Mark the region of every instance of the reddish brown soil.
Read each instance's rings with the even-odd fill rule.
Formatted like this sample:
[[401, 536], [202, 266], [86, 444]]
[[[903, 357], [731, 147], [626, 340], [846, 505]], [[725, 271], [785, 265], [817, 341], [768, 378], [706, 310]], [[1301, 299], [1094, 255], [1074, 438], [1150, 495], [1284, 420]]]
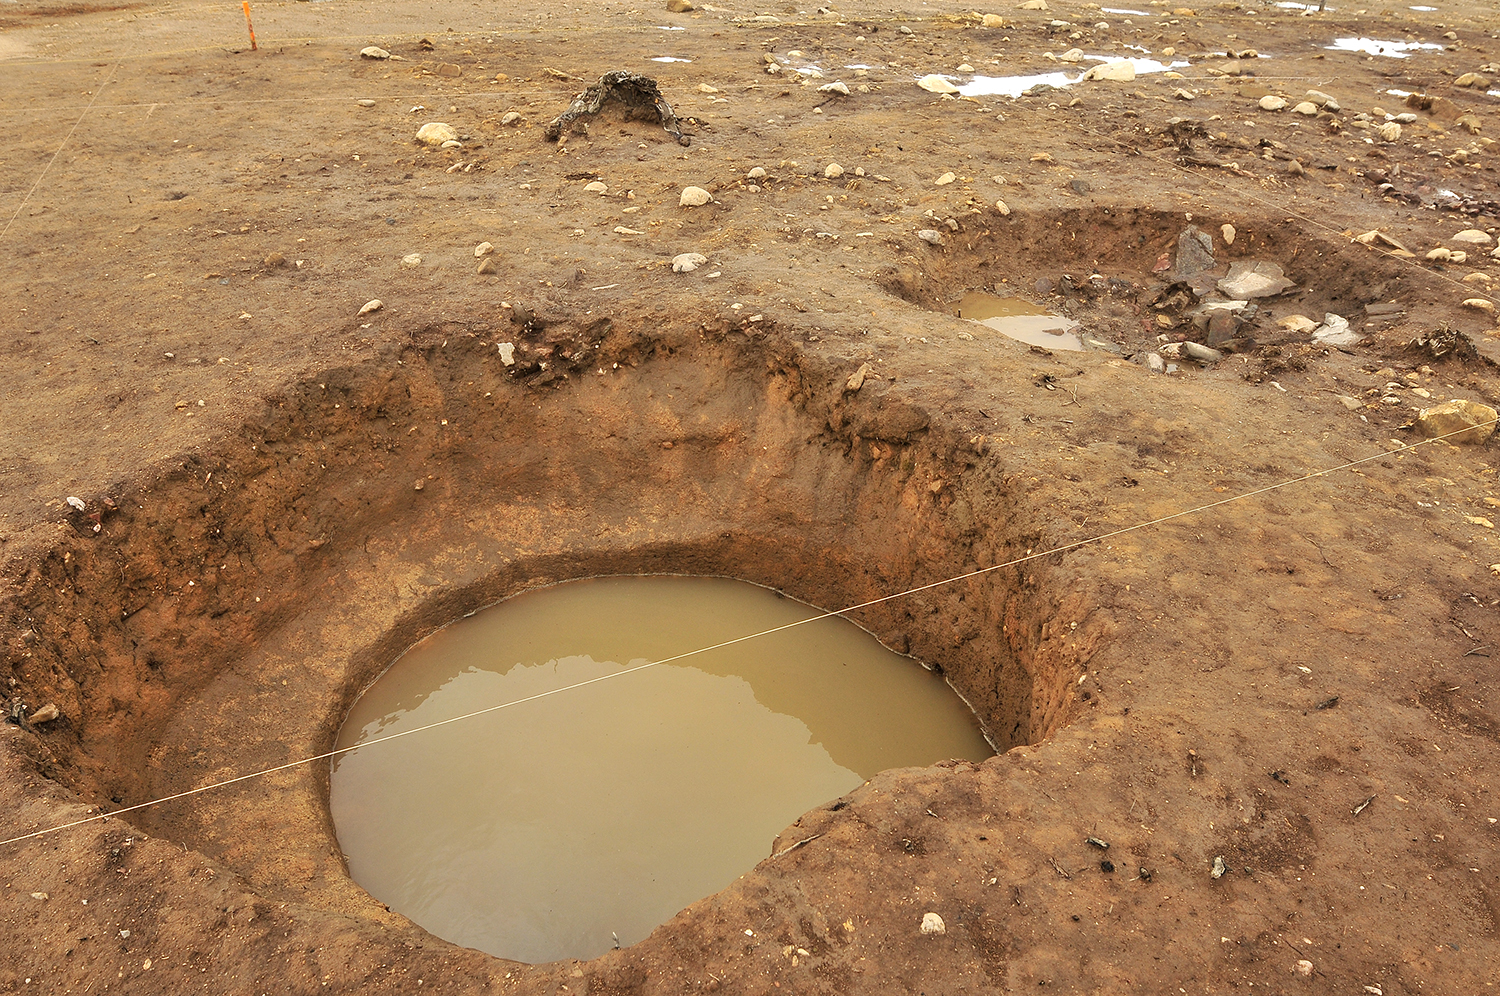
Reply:
[[[1491, 4], [1300, 14], [1246, 3], [1127, 16], [1063, 0], [1046, 12], [999, 8], [1005, 28], [949, 3], [667, 10], [525, 1], [505, 7], [320, 3], [255, 6], [256, 52], [233, 5], [10, 4], [0, 15], [0, 74], [11, 84], [3, 162], [4, 458], [0, 505], [8, 695], [62, 718], [0, 733], [0, 840], [31, 833], [328, 750], [347, 704], [405, 645], [471, 608], [555, 579], [630, 570], [736, 574], [834, 608], [1000, 564], [995, 571], [856, 613], [883, 640], [945, 670], [1007, 752], [988, 762], [888, 772], [767, 841], [767, 861], [633, 946], [592, 961], [526, 967], [446, 944], [376, 903], [347, 877], [326, 812], [326, 767], [312, 765], [0, 847], [0, 992], [810, 992], [1491, 993], [1498, 982], [1496, 611], [1494, 444], [1410, 448], [1414, 410], [1451, 397], [1496, 401], [1492, 312], [1493, 248], [1449, 241], [1461, 229], [1496, 231], [1495, 98], [1454, 80], [1500, 61]], [[1189, 223], [1213, 235], [1220, 260], [1278, 261], [1298, 288], [1268, 301], [1223, 362], [1153, 376], [1138, 361], [1158, 340], [1193, 335], [1155, 265]], [[1130, 53], [1173, 46], [1191, 68], [1020, 98], [942, 99], [913, 85], [926, 72], [1043, 73], [1046, 52]], [[652, 123], [606, 117], [552, 145], [541, 131], [586, 82], [619, 67], [656, 76], [692, 143], [682, 147]], [[952, 317], [954, 300], [973, 288], [1018, 292], [1076, 317], [1109, 350], [1033, 351]], [[1355, 126], [1356, 113], [1408, 111], [1392, 88], [1444, 98], [1388, 143]], [[1368, 337], [1345, 350], [1314, 345], [1276, 320], [1333, 311]], [[1323, 50], [1353, 34], [1442, 44], [1403, 60]], [[1259, 110], [1260, 89], [1298, 100], [1313, 87], [1344, 107], [1313, 118]], [[461, 150], [422, 150], [412, 136], [424, 121], [447, 121], [467, 137]], [[1413, 251], [1410, 259], [1349, 238], [1377, 228]], [[1357, 467], [1155, 522], [1371, 456]], [[674, 275], [671, 257], [696, 250], [709, 265]], [[711, 190], [714, 204], [680, 208], [687, 184]], [[1465, 264], [1424, 258], [1437, 246], [1468, 251]], [[481, 241], [494, 243], [494, 273], [476, 273]], [[361, 61], [371, 43], [402, 59]]]

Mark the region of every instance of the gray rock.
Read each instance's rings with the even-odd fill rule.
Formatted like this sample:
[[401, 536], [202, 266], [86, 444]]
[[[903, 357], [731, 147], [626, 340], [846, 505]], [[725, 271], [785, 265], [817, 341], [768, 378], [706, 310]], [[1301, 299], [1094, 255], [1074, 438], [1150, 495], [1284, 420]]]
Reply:
[[1213, 240], [1209, 234], [1200, 230], [1195, 226], [1190, 226], [1179, 235], [1175, 266], [1177, 273], [1185, 277], [1213, 269], [1217, 264], [1213, 254]]
[[1222, 360], [1225, 354], [1218, 350], [1192, 341], [1186, 341], [1181, 344], [1181, 351], [1184, 356], [1204, 362], [1217, 362]]
[[1276, 295], [1294, 287], [1294, 283], [1285, 277], [1282, 269], [1278, 264], [1262, 261], [1239, 261], [1231, 263], [1228, 275], [1216, 282], [1218, 289], [1228, 297], [1238, 300], [1248, 300]]
[[684, 273], [691, 272], [708, 262], [707, 257], [701, 253], [691, 252], [677, 255], [672, 261], [672, 269], [674, 273]]
[[1166, 363], [1162, 356], [1155, 352], [1149, 352], [1145, 354], [1145, 364], [1150, 373], [1155, 374], [1164, 374], [1166, 371]]
[[377, 102], [373, 99], [367, 98], [356, 100], [357, 105], [361, 107], [366, 107], [366, 108], [375, 106]]
[[1359, 342], [1365, 336], [1350, 329], [1347, 319], [1333, 313], [1325, 313], [1325, 322], [1312, 332], [1312, 340], [1316, 343], [1338, 347], [1351, 346]]
[[38, 724], [51, 722], [57, 720], [61, 715], [59, 707], [54, 703], [48, 703], [40, 708], [28, 718], [32, 724]]
[[923, 241], [936, 246], [943, 244], [943, 237], [941, 233], [932, 229], [925, 229], [917, 232], [917, 237]]

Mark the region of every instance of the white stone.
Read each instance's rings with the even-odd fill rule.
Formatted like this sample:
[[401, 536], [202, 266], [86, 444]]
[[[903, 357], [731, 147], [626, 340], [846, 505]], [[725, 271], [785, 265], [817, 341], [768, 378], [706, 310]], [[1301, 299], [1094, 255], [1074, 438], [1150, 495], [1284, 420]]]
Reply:
[[840, 81], [836, 81], [818, 87], [818, 92], [835, 93], [848, 96], [851, 92], [848, 86]]
[[764, 168], [758, 166], [753, 168], [748, 172], [747, 177], [752, 180], [762, 180], [766, 178], [768, 174]]
[[456, 141], [459, 133], [450, 125], [440, 122], [430, 122], [421, 126], [416, 134], [416, 141], [429, 146], [439, 146], [448, 141]]
[[824, 169], [823, 174], [826, 178], [835, 179], [842, 177], [845, 171], [843, 167], [835, 162], [830, 164]]
[[934, 912], [928, 912], [923, 915], [920, 928], [923, 935], [945, 934], [946, 926], [941, 916]]
[[515, 344], [508, 342], [503, 342], [498, 344], [498, 353], [502, 363], [506, 366], [514, 365], [515, 361]]
[[684, 273], [691, 272], [708, 262], [707, 257], [701, 253], [691, 252], [677, 255], [672, 261], [672, 269], [674, 273]]
[[944, 173], [935, 180], [934, 184], [938, 186], [943, 186], [955, 182], [957, 178], [955, 173], [950, 171]]
[[1012, 210], [1004, 200], [997, 200], [996, 205], [996, 209], [1002, 216], [1006, 216], [1010, 215]]
[[982, 27], [989, 28], [1004, 28], [1006, 23], [1003, 17], [996, 14], [991, 13], [983, 15], [981, 23]]
[[373, 299], [366, 303], [358, 312], [358, 316], [362, 316], [380, 310], [383, 306], [383, 302], [378, 299]]
[[706, 189], [695, 186], [688, 186], [682, 191], [679, 201], [680, 206], [694, 207], [706, 205], [712, 201], [712, 196]]
[[1487, 299], [1481, 298], [1473, 298], [1462, 301], [1464, 307], [1492, 314], [1496, 312], [1496, 307], [1495, 303]]
[[1058, 61], [1070, 63], [1077, 63], [1082, 61], [1084, 54], [1080, 48], [1072, 48], [1057, 57]]
[[1376, 131], [1381, 139], [1388, 142], [1394, 142], [1400, 139], [1402, 131], [1400, 124], [1395, 122], [1386, 122], [1378, 127]]
[[953, 94], [959, 92], [959, 88], [944, 77], [937, 74], [930, 74], [917, 80], [917, 85], [926, 91], [939, 94]]
[[1049, 10], [1046, 0], [1023, 0], [1025, 1], [1017, 5], [1017, 9], [1028, 10], [1035, 10], [1044, 11]]
[[415, 268], [420, 266], [423, 262], [423, 258], [420, 254], [412, 253], [404, 256], [401, 261], [402, 266], [408, 268]]
[[1310, 101], [1304, 101], [1299, 103], [1292, 108], [1293, 112], [1305, 116], [1315, 116], [1319, 111], [1318, 105]]
[[1302, 959], [1297, 962], [1295, 968], [1297, 974], [1304, 976], [1311, 976], [1314, 966], [1310, 960]]
[[583, 188], [585, 192], [604, 194], [608, 189], [607, 185], [601, 181], [596, 180], [586, 184]]
[[390, 52], [376, 46], [369, 46], [362, 49], [359, 53], [361, 57], [376, 60], [383, 60], [391, 58]]
[[[446, 149], [454, 149], [462, 147], [462, 143], [456, 139], [451, 139], [441, 143], [441, 148]], [[452, 172], [454, 168], [457, 168], [456, 166], [451, 168], [447, 172]]]
[[501, 118], [499, 123], [503, 126], [509, 126], [517, 124], [521, 119], [520, 113], [515, 111], [507, 111]]
[[1492, 240], [1491, 235], [1481, 230], [1475, 229], [1463, 230], [1452, 237], [1449, 241], [1480, 245], [1488, 245]]
[[941, 233], [932, 229], [925, 229], [917, 232], [917, 237], [925, 242], [934, 245], [941, 245], [943, 240]]
[[1094, 67], [1084, 74], [1085, 80], [1097, 80], [1127, 82], [1133, 81], [1136, 77], [1134, 64], [1128, 60], [1123, 59], [1105, 63]]
[[1231, 224], [1227, 224], [1221, 225], [1221, 236], [1226, 245], [1232, 245], [1237, 235], [1235, 227]]
[[1268, 94], [1259, 99], [1259, 107], [1264, 110], [1269, 111], [1279, 111], [1286, 107], [1288, 102], [1282, 97]]

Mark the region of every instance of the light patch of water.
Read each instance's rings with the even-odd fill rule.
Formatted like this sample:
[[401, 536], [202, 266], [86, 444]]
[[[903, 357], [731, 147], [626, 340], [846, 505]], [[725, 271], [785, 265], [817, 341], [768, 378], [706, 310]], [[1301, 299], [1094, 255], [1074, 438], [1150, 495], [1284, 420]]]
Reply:
[[[1042, 74], [998, 77], [978, 75], [958, 88], [962, 96], [1003, 96], [1016, 98], [1031, 87], [1045, 85], [1061, 88], [1073, 85], [1082, 79], [1083, 73], [1071, 75], [1062, 71]], [[1131, 58], [1127, 60], [1134, 66], [1137, 76], [1191, 66], [1188, 61], [1175, 61], [1169, 64], [1146, 58]], [[1121, 61], [1113, 57], [1089, 55], [1084, 57], [1091, 61], [1101, 62]]]
[[691, 63], [693, 60], [689, 58], [671, 57], [667, 55], [662, 57], [652, 57], [649, 61], [660, 63]]
[[657, 26], [658, 30], [671, 31], [682, 31], [686, 29], [681, 26]]
[[[633, 944], [689, 904], [724, 887], [765, 857], [774, 836], [805, 811], [848, 792], [883, 769], [992, 755], [972, 713], [939, 675], [895, 654], [846, 620], [831, 618], [341, 755], [332, 767], [330, 801], [339, 841], [354, 879], [381, 901], [439, 936], [498, 955], [530, 962], [597, 957], [616, 943]], [[444, 629], [411, 650], [357, 701], [336, 741], [342, 748], [819, 615], [815, 609], [761, 587], [721, 578], [615, 577], [564, 584], [520, 595]]]
[[1408, 58], [1412, 52], [1422, 50], [1441, 50], [1442, 46], [1434, 43], [1392, 41], [1371, 39], [1366, 37], [1335, 38], [1333, 45], [1324, 46], [1325, 50], [1346, 51], [1396, 58]]
[[1438, 10], [1438, 8], [1430, 6], [1422, 6], [1412, 6], [1408, 8], [1411, 10], [1421, 12], [1434, 12]]
[[1150, 16], [1147, 12], [1130, 9], [1118, 8], [1109, 8], [1105, 7], [1100, 9], [1104, 13], [1135, 16]]
[[1294, 2], [1294, 0], [1284, 0], [1275, 4], [1276, 8], [1309, 11], [1332, 11], [1337, 9], [1331, 6], [1327, 6], [1320, 8], [1318, 4], [1312, 3]]
[[959, 317], [974, 321], [1018, 341], [1043, 348], [1082, 352], [1086, 348], [1080, 338], [1072, 332], [1080, 325], [1076, 321], [1051, 313], [1044, 308], [1018, 297], [1003, 297], [978, 290], [964, 294], [957, 307]]

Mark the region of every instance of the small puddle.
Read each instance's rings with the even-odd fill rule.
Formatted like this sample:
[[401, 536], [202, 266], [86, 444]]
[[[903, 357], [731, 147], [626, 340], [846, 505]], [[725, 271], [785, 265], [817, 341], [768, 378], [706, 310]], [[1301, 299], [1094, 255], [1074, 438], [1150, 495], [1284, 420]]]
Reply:
[[1435, 43], [1409, 42], [1377, 40], [1364, 37], [1336, 38], [1333, 44], [1325, 46], [1325, 50], [1346, 51], [1396, 58], [1408, 58], [1413, 51], [1426, 50], [1441, 50], [1442, 46]]
[[[690, 903], [722, 889], [767, 856], [773, 837], [805, 811], [845, 794], [880, 771], [959, 757], [977, 760], [992, 756], [974, 715], [940, 676], [885, 648], [845, 619], [830, 618], [338, 756], [331, 774], [331, 810], [352, 877], [379, 900], [442, 938], [526, 963], [595, 956], [638, 941]], [[445, 628], [409, 651], [357, 701], [337, 739], [343, 748], [819, 615], [809, 606], [755, 585], [726, 579], [653, 576], [592, 579], [525, 593]]]
[[649, 61], [660, 63], [691, 63], [693, 59], [685, 58], [664, 56], [662, 57], [652, 57]]
[[[963, 96], [973, 97], [984, 96], [1003, 96], [1016, 98], [1032, 87], [1043, 84], [1061, 89], [1077, 83], [1082, 79], [1084, 72], [1072, 74], [1062, 71], [1040, 74], [997, 77], [980, 75], [973, 76], [969, 82], [960, 86], [958, 92]], [[1144, 75], [1191, 66], [1188, 61], [1175, 61], [1168, 64], [1149, 58], [1131, 58], [1122, 60], [1113, 57], [1097, 56], [1083, 56], [1087, 61], [1100, 63], [1126, 61], [1131, 63], [1137, 75]]]
[[1049, 349], [1083, 351], [1085, 347], [1080, 338], [1072, 332], [1080, 324], [1073, 320], [1050, 313], [1046, 309], [1018, 297], [1001, 297], [985, 292], [975, 291], [965, 294], [958, 304], [958, 317], [974, 321], [1020, 342]]

